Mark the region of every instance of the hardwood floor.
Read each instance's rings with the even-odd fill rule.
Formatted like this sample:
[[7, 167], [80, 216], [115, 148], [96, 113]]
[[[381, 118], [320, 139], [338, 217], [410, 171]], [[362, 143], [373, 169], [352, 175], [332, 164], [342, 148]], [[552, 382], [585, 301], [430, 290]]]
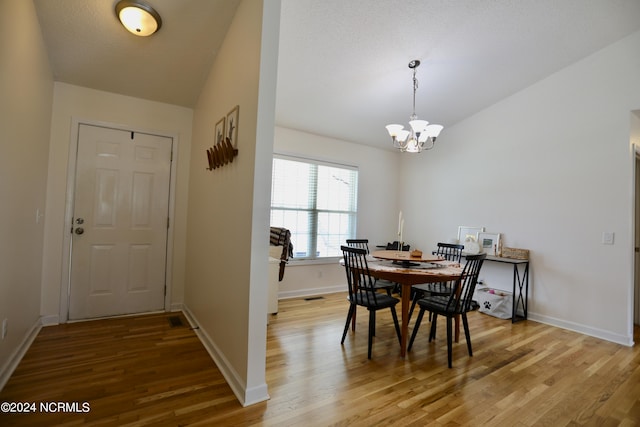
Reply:
[[469, 358], [464, 340], [454, 345], [452, 370], [447, 368], [445, 322], [439, 322], [436, 342], [428, 343], [428, 324], [422, 325], [412, 351], [402, 360], [389, 313], [379, 313], [371, 360], [367, 359], [367, 315], [360, 309], [356, 333], [349, 333], [343, 347], [339, 343], [348, 307], [345, 294], [331, 294], [321, 299], [280, 301], [280, 312], [269, 320], [267, 350], [267, 380], [271, 400], [243, 409], [183, 316], [181, 325], [171, 326], [169, 320], [180, 314], [170, 313], [44, 327], [0, 395], [0, 402], [78, 402], [77, 412], [34, 413], [30, 414], [0, 414], [0, 426], [84, 425], [117, 426], [161, 425], [174, 426], [229, 426], [428, 425], [439, 426], [484, 425], [495, 426], [640, 425], [640, 348], [630, 348], [530, 321], [515, 323], [472, 312], [469, 318], [474, 356]]

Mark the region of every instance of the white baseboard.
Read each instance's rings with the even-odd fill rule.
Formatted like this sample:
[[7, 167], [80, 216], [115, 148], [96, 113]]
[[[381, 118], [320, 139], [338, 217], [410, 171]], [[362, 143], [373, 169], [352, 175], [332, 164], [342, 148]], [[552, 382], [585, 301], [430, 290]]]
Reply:
[[612, 342], [626, 346], [634, 346], [633, 336], [628, 336], [616, 334], [610, 332], [584, 325], [548, 316], [544, 316], [529, 312], [528, 315], [528, 319], [534, 321], [580, 333], [586, 335]]
[[329, 287], [316, 288], [302, 289], [290, 291], [280, 291], [278, 294], [278, 299], [288, 299], [305, 297], [321, 295], [334, 293], [347, 292], [346, 285], [342, 284]]
[[46, 316], [42, 316], [41, 318], [41, 322], [42, 326], [48, 326], [57, 325], [60, 323], [59, 320], [59, 316], [57, 315], [48, 315]]
[[30, 329], [24, 337], [19, 345], [11, 355], [0, 371], [0, 390], [2, 390], [17, 367], [38, 334], [42, 327], [42, 320], [39, 318]]
[[240, 377], [221, 351], [219, 349], [215, 343], [209, 336], [205, 330], [199, 328], [199, 323], [191, 311], [184, 305], [182, 311], [220, 371], [243, 407], [264, 401], [269, 399], [266, 382], [259, 386], [248, 389], [244, 380]]
[[267, 384], [263, 383], [262, 385], [255, 387], [251, 388], [247, 388], [245, 394], [244, 402], [241, 401], [242, 406], [245, 407], [265, 401], [270, 399], [267, 388]]

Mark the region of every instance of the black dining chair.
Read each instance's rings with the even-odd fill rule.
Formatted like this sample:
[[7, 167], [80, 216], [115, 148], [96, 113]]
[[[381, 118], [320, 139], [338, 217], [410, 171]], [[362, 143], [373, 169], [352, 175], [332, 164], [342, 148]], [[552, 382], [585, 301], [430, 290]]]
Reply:
[[[385, 249], [388, 250], [397, 250], [400, 248], [400, 244], [397, 240], [393, 242], [388, 242], [386, 245]], [[401, 249], [399, 250], [404, 251], [409, 251], [411, 245], [407, 244], [403, 244]]]
[[[397, 241], [393, 241], [395, 242], [388, 242], [384, 248], [386, 249], [384, 250], [396, 250], [400, 249], [400, 251], [409, 251], [410, 249], [410, 245], [408, 244], [402, 244], [402, 247], [400, 247], [400, 243]], [[399, 284], [397, 283], [393, 283], [393, 286], [391, 290], [392, 293], [401, 293], [401, 288]], [[386, 282], [390, 283], [391, 282], [385, 281]]]
[[447, 320], [447, 335], [448, 367], [452, 369], [452, 327], [453, 319], [459, 315], [462, 319], [469, 356], [473, 356], [467, 316], [467, 312], [474, 310], [472, 303], [472, 299], [479, 273], [487, 254], [482, 254], [466, 256], [466, 264], [460, 276], [455, 282], [452, 292], [448, 295], [433, 295], [422, 298], [417, 302], [420, 309], [408, 346], [408, 350], [411, 350], [415, 338], [424, 314], [426, 310], [433, 314], [429, 338], [429, 342], [435, 339], [438, 315], [445, 316]]
[[[384, 290], [387, 294], [387, 295], [391, 296], [396, 284], [386, 280], [378, 279], [374, 279], [374, 287], [378, 290]], [[347, 246], [365, 249], [367, 251], [367, 255], [369, 254], [368, 239], [346, 239]]]
[[[410, 319], [418, 300], [428, 295], [450, 295], [452, 288], [452, 282], [438, 282], [436, 283], [419, 284], [412, 287], [413, 296], [412, 297], [412, 304], [409, 313], [409, 319]], [[449, 261], [460, 262], [464, 245], [457, 244], [441, 243], [441, 242], [437, 244], [437, 249], [431, 253], [440, 256]]]
[[350, 305], [342, 337], [341, 344], [344, 344], [349, 325], [356, 311], [357, 306], [365, 307], [369, 312], [368, 347], [368, 358], [371, 359], [373, 335], [375, 337], [376, 317], [376, 312], [383, 309], [390, 309], [394, 323], [397, 337], [399, 342], [401, 342], [401, 334], [395, 307], [400, 300], [383, 293], [377, 292], [374, 286], [374, 278], [370, 276], [366, 257], [367, 253], [366, 249], [352, 247], [343, 245], [341, 248], [343, 254], [349, 294], [349, 301]]

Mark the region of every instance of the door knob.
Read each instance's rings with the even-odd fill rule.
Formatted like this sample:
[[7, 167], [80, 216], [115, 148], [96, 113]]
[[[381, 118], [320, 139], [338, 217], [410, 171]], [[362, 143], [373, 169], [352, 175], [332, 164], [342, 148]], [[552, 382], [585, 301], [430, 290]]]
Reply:
[[83, 234], [84, 233], [84, 229], [81, 227], [79, 227], [75, 229], [75, 233], [79, 235]]

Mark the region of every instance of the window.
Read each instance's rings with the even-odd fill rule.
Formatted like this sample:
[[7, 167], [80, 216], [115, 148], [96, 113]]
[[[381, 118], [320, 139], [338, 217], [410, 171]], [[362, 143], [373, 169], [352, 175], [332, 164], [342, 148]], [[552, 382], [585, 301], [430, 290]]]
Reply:
[[344, 244], [346, 239], [355, 237], [357, 210], [357, 188], [358, 172], [356, 168], [311, 160], [277, 155], [273, 161], [271, 210], [271, 225], [290, 229], [295, 259], [311, 259], [341, 256], [340, 246]]

